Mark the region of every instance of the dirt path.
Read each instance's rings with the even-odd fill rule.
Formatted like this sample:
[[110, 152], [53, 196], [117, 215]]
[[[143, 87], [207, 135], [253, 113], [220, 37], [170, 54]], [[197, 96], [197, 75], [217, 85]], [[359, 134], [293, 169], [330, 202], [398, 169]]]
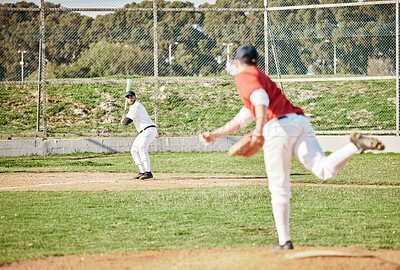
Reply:
[[59, 191], [86, 190], [84, 191], [95, 190], [133, 190], [156, 189], [173, 188], [196, 187], [231, 186], [247, 184], [267, 184], [266, 178], [262, 177], [221, 176], [193, 175], [187, 176], [183, 175], [173, 176], [169, 174], [156, 174], [154, 179], [144, 180], [132, 180], [132, 173], [120, 173], [84, 172], [62, 173], [56, 172], [54, 173], [24, 173], [0, 174], [0, 191], [9, 190], [36, 190]]
[[[157, 250], [123, 253], [69, 255], [52, 257], [30, 261], [20, 261], [0, 266], [0, 269], [87, 269], [150, 269], [154, 270], [183, 269], [230, 269], [234, 270], [245, 269], [288, 269], [305, 270], [316, 269], [320, 270], [329, 269], [391, 269], [400, 270], [400, 250], [367, 250], [356, 248], [340, 248], [300, 247], [296, 246], [292, 251], [270, 252], [268, 247], [253, 247], [229, 249], [166, 250]], [[232, 186], [246, 184], [267, 184], [266, 178], [260, 177], [185, 175], [173, 176], [166, 174], [157, 174], [153, 180], [131, 180], [132, 174], [128, 173], [62, 173], [56, 172], [54, 173], [26, 173], [0, 174], [0, 191], [41, 190], [53, 191], [80, 190], [134, 190], [193, 187]]]
[[[209, 175], [193, 174], [187, 175], [183, 174], [177, 175], [164, 174], [160, 173], [156, 174], [154, 179], [142, 180], [136, 180], [132, 179], [132, 173], [75, 172], [54, 172], [50, 173], [0, 173], [0, 191], [15, 191], [32, 190], [55, 191], [70, 191], [81, 190], [85, 191], [96, 190], [143, 190], [152, 189], [204, 187], [231, 186], [253, 184], [267, 185], [267, 181], [266, 177], [253, 176], [215, 175]], [[360, 185], [309, 184], [298, 183], [292, 183], [292, 186], [304, 185], [311, 186], [332, 186], [355, 187]], [[361, 187], [380, 188], [395, 187], [393, 186], [386, 186], [364, 185]]]

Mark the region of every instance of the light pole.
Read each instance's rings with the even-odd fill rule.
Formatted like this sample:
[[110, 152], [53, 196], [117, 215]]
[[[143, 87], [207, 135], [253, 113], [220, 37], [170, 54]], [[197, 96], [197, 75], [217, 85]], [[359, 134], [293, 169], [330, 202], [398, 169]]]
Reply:
[[336, 54], [336, 45], [337, 44], [333, 43], [334, 51], [334, 75], [338, 74], [337, 73], [336, 67], [337, 63], [336, 64], [337, 59]]
[[175, 43], [169, 44], [169, 58], [168, 58], [170, 69], [170, 76], [172, 76], [172, 55], [171, 51], [172, 45], [176, 45], [180, 43], [177, 42], [173, 42]]
[[23, 56], [25, 52], [26, 54], [26, 51], [22, 51], [18, 50], [18, 53], [21, 53], [21, 59], [20, 63], [21, 67], [21, 81], [24, 81], [24, 70], [23, 68], [24, 64], [24, 60]]
[[[334, 51], [333, 59], [334, 75], [338, 74], [337, 73], [337, 71], [336, 67], [337, 63], [335, 62], [337, 62], [336, 49], [336, 44], [333, 42], [332, 42]], [[324, 41], [327, 43], [331, 42], [331, 40], [328, 39]]]
[[228, 66], [230, 59], [229, 60], [230, 53], [230, 49], [228, 48], [234, 44], [232, 43], [224, 43], [221, 45], [226, 46], [227, 46], [227, 62], [226, 66]]
[[222, 62], [222, 57], [223, 56], [219, 55], [214, 59], [216, 60], [218, 64], [221, 64]]

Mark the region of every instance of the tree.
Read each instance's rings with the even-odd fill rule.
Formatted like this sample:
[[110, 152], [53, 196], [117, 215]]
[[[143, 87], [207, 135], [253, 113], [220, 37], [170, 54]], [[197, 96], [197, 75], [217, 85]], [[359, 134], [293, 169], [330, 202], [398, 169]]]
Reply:
[[[23, 50], [27, 52], [24, 55], [24, 77], [30, 76], [29, 74], [38, 70], [39, 54], [40, 28], [40, 12], [34, 11], [0, 11], [0, 22], [3, 27], [0, 30], [0, 51], [4, 58], [0, 59], [0, 63], [3, 67], [0, 71], [0, 79], [5, 80], [20, 80], [20, 56], [17, 50]], [[91, 27], [91, 23], [93, 19], [73, 12], [52, 12], [45, 14], [46, 30], [46, 59], [56, 65], [66, 64], [67, 65], [71, 64], [78, 59], [80, 53], [88, 47], [90, 43], [85, 38], [87, 30]], [[5, 7], [20, 8], [39, 8], [34, 3], [18, 2], [14, 4], [4, 4]], [[45, 2], [45, 8], [58, 8], [61, 6]]]
[[[21, 65], [20, 67], [21, 56], [17, 51], [27, 51], [24, 55], [24, 78], [37, 69], [38, 52], [39, 30], [39, 13], [32, 11], [15, 12], [2, 10], [0, 13], [0, 25], [2, 26], [0, 29], [0, 80], [21, 80]], [[19, 8], [37, 8], [37, 6], [32, 3], [22, 2], [18, 2], [14, 4], [0, 4], [0, 7]]]
[[[88, 78], [93, 77], [103, 77], [121, 74], [134, 74], [147, 76], [152, 74], [153, 68], [153, 59], [151, 50], [144, 50], [141, 42], [140, 42], [134, 46], [118, 42], [113, 42], [101, 41], [96, 43], [92, 43], [87, 51], [83, 52], [78, 61], [71, 66], [64, 67], [55, 73], [58, 78], [69, 78], [84, 77]], [[145, 43], [143, 47], [147, 47]]]
[[51, 12], [46, 17], [46, 56], [47, 60], [57, 65], [63, 65], [61, 64], [69, 65], [74, 63], [78, 59], [80, 54], [88, 48], [91, 41], [86, 38], [88, 31], [91, 27], [93, 20], [93, 18], [85, 16], [81, 16], [80, 14], [72, 12]]
[[[395, 5], [379, 5], [336, 8], [286, 10], [269, 12], [269, 32], [267, 38], [269, 42], [269, 73], [276, 73], [275, 56], [280, 64], [279, 68], [282, 74], [305, 74], [311, 66], [315, 73], [332, 74], [334, 65], [333, 52], [335, 48], [338, 72], [344, 73], [363, 74], [367, 72], [368, 63], [391, 62], [394, 66], [395, 52]], [[46, 58], [52, 71], [51, 75], [65, 78], [122, 75], [153, 75], [153, 55], [154, 51], [153, 28], [153, 11], [117, 12], [91, 18], [75, 12], [65, 12], [53, 11], [46, 13]], [[223, 43], [234, 43], [230, 48], [231, 60], [239, 46], [251, 44], [257, 48], [260, 55], [260, 68], [264, 70], [264, 49], [265, 33], [263, 12], [226, 11], [222, 12], [172, 11], [162, 12], [158, 10], [158, 39], [159, 76], [170, 75], [169, 56], [170, 47], [174, 58], [172, 62], [174, 74], [184, 76], [217, 74], [224, 70], [226, 62], [216, 61], [220, 58], [227, 59], [227, 50]], [[20, 12], [0, 11], [0, 80], [19, 80], [21, 71], [19, 50], [25, 50], [25, 72], [27, 76], [37, 70], [40, 29], [40, 12], [26, 11]], [[206, 3], [200, 6], [207, 8], [256, 8], [263, 7], [263, 2], [258, 0], [217, 0], [215, 4]], [[274, 6], [312, 5], [342, 2], [347, 3], [354, 0], [277, 0], [269, 2]], [[193, 8], [195, 4], [187, 2], [158, 0], [157, 5], [161, 8]], [[148, 0], [125, 5], [126, 8], [153, 8], [153, 1]], [[18, 8], [22, 7], [39, 8], [32, 3], [19, 2], [14, 4], [0, 4], [1, 6]], [[46, 8], [60, 8], [59, 4], [46, 3]], [[180, 43], [176, 46], [170, 46], [176, 42]], [[276, 54], [272, 55], [272, 48]]]

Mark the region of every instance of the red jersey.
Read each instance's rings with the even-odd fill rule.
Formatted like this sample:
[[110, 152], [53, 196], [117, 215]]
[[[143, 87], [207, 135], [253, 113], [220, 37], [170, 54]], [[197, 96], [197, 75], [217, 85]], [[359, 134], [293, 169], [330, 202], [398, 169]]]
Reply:
[[235, 79], [238, 91], [242, 101], [245, 107], [249, 109], [254, 117], [256, 119], [255, 111], [255, 107], [250, 100], [250, 96], [254, 90], [259, 89], [264, 89], [268, 95], [269, 99], [269, 104], [267, 111], [266, 122], [267, 122], [274, 118], [278, 118], [290, 113], [294, 113], [304, 115], [304, 113], [301, 108], [293, 105], [282, 92], [280, 88], [277, 87], [276, 83], [271, 80], [266, 74], [254, 66], [247, 66], [245, 70], [236, 75]]

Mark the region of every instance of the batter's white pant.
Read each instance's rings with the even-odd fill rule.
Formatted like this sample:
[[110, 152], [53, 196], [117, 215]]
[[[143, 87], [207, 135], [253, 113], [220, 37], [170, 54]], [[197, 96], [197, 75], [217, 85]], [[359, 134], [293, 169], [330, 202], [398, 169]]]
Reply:
[[286, 118], [270, 120], [264, 127], [263, 132], [265, 143], [263, 148], [265, 165], [268, 178], [269, 189], [271, 193], [271, 201], [280, 244], [283, 244], [290, 239], [289, 230], [289, 201], [291, 196], [290, 189], [290, 165], [292, 156], [294, 156], [309, 170], [320, 179], [328, 179], [334, 177], [338, 172], [358, 150], [356, 146], [350, 142], [327, 157], [322, 150], [315, 136], [315, 132], [307, 118], [305, 116], [294, 114], [288, 114]]
[[150, 171], [150, 160], [148, 152], [148, 148], [156, 136], [157, 132], [157, 129], [153, 127], [149, 128], [148, 128], [139, 134], [134, 141], [132, 146], [131, 151], [132, 156], [135, 163], [139, 168], [141, 172], [148, 171]]

